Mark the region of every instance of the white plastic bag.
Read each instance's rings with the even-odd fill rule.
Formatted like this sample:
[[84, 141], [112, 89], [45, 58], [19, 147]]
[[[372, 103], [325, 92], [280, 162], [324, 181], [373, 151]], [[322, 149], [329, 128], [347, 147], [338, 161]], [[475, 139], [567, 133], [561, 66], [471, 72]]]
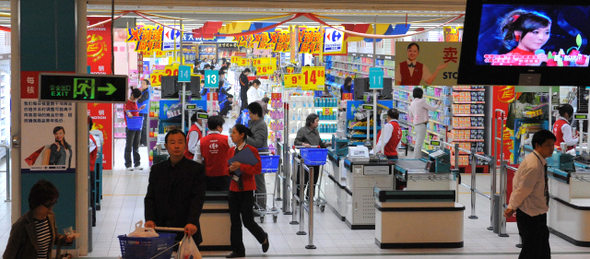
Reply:
[[185, 234], [184, 238], [181, 240], [176, 259], [202, 259], [202, 257], [199, 251], [197, 246], [192, 237]]
[[153, 228], [144, 228], [143, 225], [143, 221], [140, 220], [140, 221], [135, 224], [135, 231], [132, 232], [127, 236], [132, 237], [159, 237], [159, 236], [155, 231]]

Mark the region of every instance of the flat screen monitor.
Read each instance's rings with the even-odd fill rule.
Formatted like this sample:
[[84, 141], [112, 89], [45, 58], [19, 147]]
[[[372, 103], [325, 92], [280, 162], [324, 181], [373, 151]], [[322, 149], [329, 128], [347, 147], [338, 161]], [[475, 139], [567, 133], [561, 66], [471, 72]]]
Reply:
[[[372, 90], [370, 89], [369, 78], [354, 78], [354, 96], [355, 100], [363, 100], [364, 94], [367, 93], [372, 93]], [[383, 90], [376, 90], [379, 94], [379, 100], [392, 100], [392, 85], [393, 81], [392, 78], [383, 78]]]
[[[178, 76], [162, 76], [161, 83], [162, 94], [162, 98], [179, 98], [179, 93], [182, 89], [182, 83], [178, 82]], [[187, 91], [191, 91], [191, 98], [196, 99], [201, 99], [200, 90], [200, 77], [191, 77], [191, 81], [190, 84], [187, 84], [186, 89]]]
[[466, 10], [459, 71], [458, 84], [483, 85], [589, 85], [585, 75], [589, 72], [590, 50], [588, 46], [588, 37], [590, 37], [590, 2], [585, 0], [567, 0], [563, 1], [545, 0], [468, 0]]

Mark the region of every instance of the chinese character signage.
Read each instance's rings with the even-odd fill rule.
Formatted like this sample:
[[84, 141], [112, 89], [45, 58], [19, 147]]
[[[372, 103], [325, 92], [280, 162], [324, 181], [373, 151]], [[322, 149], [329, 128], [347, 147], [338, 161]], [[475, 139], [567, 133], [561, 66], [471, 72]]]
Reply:
[[37, 171], [70, 171], [76, 168], [76, 141], [75, 104], [71, 102], [53, 101], [38, 101], [34, 99], [21, 99], [21, 122], [22, 134], [21, 157], [23, 160], [20, 167], [24, 170]]
[[[301, 27], [298, 36], [298, 48], [300, 53], [319, 54], [324, 45], [324, 54], [346, 54], [346, 49], [343, 42], [344, 34], [333, 29], [323, 29], [321, 30], [317, 27]], [[273, 32], [265, 32], [251, 35], [247, 35], [234, 37], [238, 47], [242, 47], [258, 49], [267, 49], [273, 52], [289, 52], [291, 49], [291, 37], [289, 31], [277, 29]]]
[[[112, 54], [111, 29], [111, 22], [108, 22], [101, 25], [87, 29], [87, 63], [90, 68], [90, 74], [112, 74]], [[93, 17], [87, 17], [87, 25], [92, 25], [106, 20], [109, 18]]]
[[[88, 113], [92, 120], [94, 125], [93, 128], [94, 130], [98, 130], [102, 132], [104, 142], [102, 146], [103, 160], [102, 159], [103, 166], [103, 170], [112, 170], [113, 160], [113, 104], [109, 103], [88, 103]], [[124, 152], [122, 152], [117, 155], [120, 155]]]
[[125, 42], [137, 42], [135, 51], [139, 52], [150, 52], [156, 50], [162, 50], [163, 41], [163, 35], [164, 27], [160, 26], [144, 26], [140, 27], [128, 28], [128, 36]]
[[395, 85], [457, 85], [459, 56], [461, 51], [461, 42], [396, 42], [395, 51], [396, 55], [395, 80]]
[[38, 77], [40, 78], [39, 89], [39, 100], [46, 100], [78, 101], [95, 102], [117, 102], [122, 103], [126, 102], [127, 82], [127, 76], [108, 76], [80, 74], [42, 74]]

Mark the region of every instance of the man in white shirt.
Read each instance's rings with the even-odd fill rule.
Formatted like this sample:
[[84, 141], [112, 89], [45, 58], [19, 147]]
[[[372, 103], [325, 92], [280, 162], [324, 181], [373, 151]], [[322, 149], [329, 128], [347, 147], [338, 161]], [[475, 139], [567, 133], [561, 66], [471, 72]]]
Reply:
[[414, 99], [411, 103], [409, 109], [409, 119], [413, 120], [414, 129], [415, 135], [414, 134], [415, 141], [413, 159], [420, 159], [422, 155], [422, 151], [421, 150], [423, 145], [427, 130], [427, 124], [430, 118], [429, 111], [437, 111], [441, 102], [440, 100], [436, 106], [429, 105], [423, 97], [423, 91], [420, 87], [413, 88], [413, 97]]
[[503, 212], [505, 217], [511, 217], [516, 211], [517, 225], [523, 246], [519, 258], [532, 258], [537, 259], [550, 258], [549, 233], [547, 226], [547, 215], [549, 198], [547, 178], [547, 163], [545, 159], [552, 156], [556, 137], [549, 130], [542, 130], [534, 134], [532, 142], [535, 151], [525, 157], [515, 174], [513, 180], [513, 189], [507, 209]]

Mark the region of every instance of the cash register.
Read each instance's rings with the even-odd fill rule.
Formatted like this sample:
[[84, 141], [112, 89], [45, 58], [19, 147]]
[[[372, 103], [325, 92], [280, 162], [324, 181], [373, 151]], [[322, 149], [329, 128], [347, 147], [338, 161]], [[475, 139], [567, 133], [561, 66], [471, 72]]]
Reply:
[[429, 154], [429, 158], [426, 164], [425, 170], [432, 173], [447, 173], [451, 172], [450, 155], [450, 151], [446, 150], [439, 150], [433, 152]]

